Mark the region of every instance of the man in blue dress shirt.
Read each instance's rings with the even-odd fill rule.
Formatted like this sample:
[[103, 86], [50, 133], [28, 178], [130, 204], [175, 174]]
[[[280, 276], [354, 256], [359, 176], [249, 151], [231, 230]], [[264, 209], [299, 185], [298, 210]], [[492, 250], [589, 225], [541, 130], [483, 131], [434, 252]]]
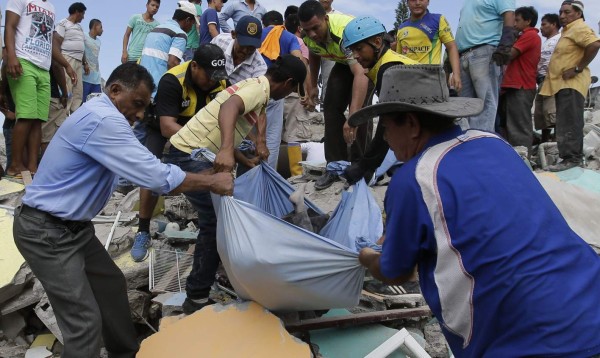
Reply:
[[230, 2], [220, 13], [219, 17], [221, 32], [226, 33], [232, 32], [226, 20], [233, 19], [234, 29], [243, 16], [251, 15], [261, 21], [263, 16], [267, 11], [265, 7], [255, 0], [238, 0]]
[[137, 335], [131, 318], [125, 278], [96, 237], [91, 219], [99, 213], [109, 200], [117, 182], [117, 177], [121, 176], [142, 187], [165, 194], [188, 191], [209, 190], [219, 194], [232, 195], [233, 181], [230, 173], [207, 175], [185, 173], [176, 166], [162, 163], [135, 139], [131, 124], [142, 117], [155, 87], [151, 76], [144, 67], [127, 62], [116, 68], [107, 81], [105, 93], [85, 103], [64, 122], [49, 145], [32, 184], [27, 187], [22, 206], [16, 209], [13, 230], [16, 245], [43, 286], [53, 307], [64, 341], [63, 357], [98, 357], [101, 349], [101, 335], [110, 357], [134, 357], [138, 349]]

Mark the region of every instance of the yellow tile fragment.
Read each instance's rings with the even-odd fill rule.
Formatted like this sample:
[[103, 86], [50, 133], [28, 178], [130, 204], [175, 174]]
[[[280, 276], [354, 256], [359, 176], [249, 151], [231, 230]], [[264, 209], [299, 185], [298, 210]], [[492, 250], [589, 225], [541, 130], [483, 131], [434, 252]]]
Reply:
[[0, 209], [0, 289], [11, 284], [14, 277], [24, 263], [26, 262], [16, 247], [13, 238], [13, 216], [3, 209]]

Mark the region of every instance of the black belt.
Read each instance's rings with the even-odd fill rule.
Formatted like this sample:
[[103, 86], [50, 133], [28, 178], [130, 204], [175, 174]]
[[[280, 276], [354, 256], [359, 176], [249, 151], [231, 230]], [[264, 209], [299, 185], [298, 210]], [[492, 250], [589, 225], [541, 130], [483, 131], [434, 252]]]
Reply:
[[466, 53], [471, 52], [480, 47], [488, 45], [489, 44], [479, 44], [467, 49], [463, 50], [459, 52], [459, 56], [461, 56]]
[[91, 224], [91, 221], [81, 221], [65, 220], [54, 216], [48, 213], [35, 208], [30, 207], [24, 204], [19, 208], [17, 208], [17, 211], [22, 214], [38, 219], [44, 223], [46, 222], [65, 226], [67, 229], [73, 233], [77, 233], [84, 229]]

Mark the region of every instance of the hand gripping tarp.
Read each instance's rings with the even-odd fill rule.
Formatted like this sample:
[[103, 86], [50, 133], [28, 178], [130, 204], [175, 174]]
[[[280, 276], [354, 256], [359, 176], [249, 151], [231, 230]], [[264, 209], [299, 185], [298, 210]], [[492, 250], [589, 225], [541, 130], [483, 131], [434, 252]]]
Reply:
[[[289, 194], [276, 190], [262, 191], [265, 196], [280, 196], [276, 199], [270, 198], [271, 204], [265, 205], [265, 198], [250, 194], [262, 189], [253, 186], [258, 184], [293, 190], [273, 169], [256, 167], [236, 180], [236, 191], [256, 203], [247, 203], [238, 198], [213, 196], [218, 217], [217, 234], [217, 247], [229, 279], [240, 298], [255, 301], [272, 311], [312, 310], [354, 306], [358, 304], [365, 272], [359, 263], [355, 242], [347, 235], [372, 242], [382, 234], [381, 211], [364, 211], [371, 205], [361, 202], [366, 195], [371, 195], [365, 183], [355, 186], [352, 192], [346, 193], [331, 219], [331, 224], [322, 229], [333, 235], [333, 240], [307, 231], [279, 219], [278, 214], [268, 213], [257, 205], [262, 205], [285, 215], [291, 211], [282, 207], [274, 209], [272, 203], [285, 203]], [[353, 233], [355, 227], [366, 228], [377, 228], [378, 232], [372, 232], [364, 239], [365, 233]], [[313, 203], [306, 203], [317, 210]], [[367, 202], [374, 203], [372, 196]]]

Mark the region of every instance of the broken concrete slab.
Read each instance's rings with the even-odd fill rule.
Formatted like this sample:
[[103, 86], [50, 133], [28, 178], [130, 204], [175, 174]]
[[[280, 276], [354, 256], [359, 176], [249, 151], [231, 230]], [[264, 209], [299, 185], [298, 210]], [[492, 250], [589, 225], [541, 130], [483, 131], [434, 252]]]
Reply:
[[425, 339], [427, 343], [425, 349], [429, 355], [433, 358], [447, 358], [449, 354], [447, 346], [447, 342], [444, 336], [441, 328], [437, 319], [434, 318], [428, 322], [424, 328]]
[[200, 355], [210, 357], [310, 357], [311, 353], [308, 345], [292, 336], [287, 332], [278, 318], [259, 305], [253, 302], [246, 302], [223, 306], [219, 304], [207, 306], [193, 314], [168, 325], [142, 342], [137, 358], [170, 357], [191, 357]]
[[52, 306], [50, 304], [46, 295], [44, 295], [42, 299], [35, 308], [35, 312], [38, 317], [50, 331], [58, 340], [62, 345], [63, 341], [62, 334], [56, 320], [53, 310]]
[[144, 324], [147, 317], [150, 305], [150, 294], [136, 290], [130, 290], [127, 292], [130, 308], [132, 312], [132, 318], [135, 323], [139, 323]]
[[0, 305], [0, 315], [5, 315], [14, 312], [31, 305], [35, 304], [39, 302], [43, 296], [45, 292], [39, 280], [33, 278], [33, 284], [30, 283], [21, 293], [7, 301], [4, 304]]
[[6, 209], [0, 209], [0, 288], [0, 304], [19, 294], [24, 288], [27, 283], [31, 280], [32, 276], [31, 272], [26, 264], [24, 259], [18, 250], [14, 242], [13, 235], [13, 217]]
[[0, 201], [12, 198], [18, 195], [24, 191], [25, 187], [23, 184], [18, 183], [4, 179], [0, 180]]
[[166, 229], [165, 231], [159, 234], [159, 237], [164, 237], [167, 242], [171, 244], [190, 244], [195, 243], [198, 236], [198, 231], [180, 231], [170, 230]]
[[7, 358], [24, 357], [25, 354], [29, 347], [24, 345], [7, 344], [3, 346], [0, 345], [0, 358]]
[[129, 252], [123, 252], [123, 253], [114, 259], [115, 264], [120, 268], [124, 275], [127, 281], [128, 289], [136, 289], [149, 285], [149, 276], [148, 261], [137, 262], [133, 261]]
[[6, 338], [13, 339], [20, 335], [23, 330], [26, 326], [25, 320], [21, 314], [17, 312], [14, 312], [9, 314], [0, 316], [0, 332], [1, 330]]
[[182, 306], [185, 300], [186, 296], [186, 292], [180, 292], [178, 293], [164, 293], [159, 295], [152, 299], [152, 302], [157, 303], [161, 306], [162, 317], [165, 317], [177, 315], [183, 313]]

